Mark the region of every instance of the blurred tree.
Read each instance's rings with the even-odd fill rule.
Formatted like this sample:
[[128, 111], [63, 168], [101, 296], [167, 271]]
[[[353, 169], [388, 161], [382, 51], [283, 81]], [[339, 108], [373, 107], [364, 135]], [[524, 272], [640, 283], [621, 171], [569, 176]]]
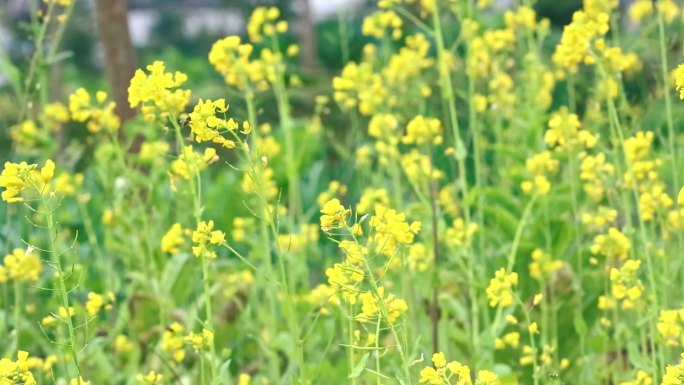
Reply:
[[127, 90], [131, 79], [137, 66], [135, 55], [131, 41], [128, 24], [128, 8], [126, 0], [96, 0], [96, 18], [103, 49], [105, 70], [111, 86], [113, 98], [116, 103], [116, 112], [123, 122], [134, 117], [134, 112], [130, 107], [127, 98]]
[[299, 26], [299, 36], [301, 44], [302, 64], [306, 69], [311, 70], [316, 69], [318, 65], [317, 40], [315, 23], [313, 17], [311, 0], [301, 0], [301, 22]]

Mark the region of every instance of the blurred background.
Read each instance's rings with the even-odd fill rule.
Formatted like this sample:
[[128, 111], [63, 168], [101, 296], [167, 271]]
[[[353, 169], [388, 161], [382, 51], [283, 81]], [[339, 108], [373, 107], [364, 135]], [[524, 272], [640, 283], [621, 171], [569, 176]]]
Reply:
[[[180, 70], [188, 74], [193, 95], [203, 95], [208, 98], [226, 97], [230, 103], [231, 99], [221, 77], [208, 63], [207, 56], [213, 42], [228, 35], [244, 35], [247, 18], [254, 8], [261, 5], [279, 6], [290, 25], [289, 43], [296, 42], [300, 45], [298, 75], [303, 85], [293, 92], [294, 114], [310, 116], [316, 95], [331, 93], [331, 80], [348, 60], [358, 61], [364, 45], [372, 40], [361, 35], [362, 19], [377, 7], [374, 0], [279, 0], [275, 1], [237, 0], [75, 0], [76, 4], [61, 41], [56, 65], [50, 67], [49, 100], [65, 102], [67, 95], [79, 87], [108, 90], [117, 104], [117, 112], [125, 122], [133, 116], [126, 99], [126, 90], [134, 70], [159, 59], [164, 61], [170, 71]], [[16, 100], [12, 100], [11, 81], [16, 72], [27, 68], [34, 49], [30, 36], [31, 20], [40, 10], [39, 1], [23, 0], [0, 0], [0, 160], [4, 159], [9, 146], [8, 133], [11, 126], [17, 124]], [[555, 31], [548, 43], [549, 51], [555, 45], [562, 29], [576, 9], [581, 8], [582, 0], [541, 0], [534, 3], [539, 16], [550, 19]], [[502, 25], [502, 10], [512, 6], [516, 0], [494, 0], [492, 5], [484, 14], [483, 25]], [[630, 1], [622, 0], [622, 8], [626, 9]]]

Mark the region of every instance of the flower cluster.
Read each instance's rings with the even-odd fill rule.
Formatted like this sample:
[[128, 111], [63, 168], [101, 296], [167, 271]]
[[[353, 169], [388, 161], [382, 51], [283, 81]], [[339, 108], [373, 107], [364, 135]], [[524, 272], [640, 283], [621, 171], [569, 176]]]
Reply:
[[42, 263], [40, 258], [33, 251], [16, 248], [11, 253], [5, 256], [3, 260], [4, 264], [0, 266], [0, 283], [5, 283], [9, 280], [20, 282], [25, 282], [32, 283], [37, 281], [42, 271]]
[[214, 230], [214, 224], [213, 219], [207, 222], [203, 221], [197, 224], [197, 228], [192, 234], [192, 239], [193, 245], [192, 250], [195, 257], [211, 260], [215, 259], [217, 255], [214, 249], [215, 245], [219, 245], [225, 243], [225, 233], [219, 230]]
[[489, 300], [489, 305], [492, 307], [502, 306], [503, 307], [507, 307], [512, 305], [515, 294], [513, 291], [514, 286], [517, 286], [518, 282], [518, 274], [514, 272], [508, 273], [507, 274], [506, 269], [502, 268], [496, 271], [495, 276], [491, 279], [486, 291], [487, 296]]
[[11, 203], [23, 202], [24, 198], [20, 195], [26, 191], [33, 191], [41, 195], [49, 192], [48, 184], [52, 179], [54, 175], [55, 165], [53, 161], [48, 159], [42, 168], [38, 170], [38, 165], [34, 164], [27, 164], [26, 162], [16, 163], [6, 162], [4, 168], [0, 174], [0, 187], [6, 189], [1, 193], [2, 200]]
[[140, 69], [136, 70], [134, 76], [131, 80], [128, 90], [128, 100], [132, 109], [142, 104], [142, 112], [146, 121], [153, 121], [158, 117], [164, 118], [173, 117], [177, 117], [184, 110], [190, 99], [190, 90], [186, 90], [178, 88], [187, 81], [187, 75], [181, 72], [169, 73], [165, 71], [165, 64], [161, 61], [156, 61], [146, 67], [147, 73]]
[[[203, 101], [201, 99], [189, 115], [190, 121], [188, 124], [195, 139], [198, 143], [208, 141], [219, 144], [223, 147], [228, 148], [236, 148], [235, 140], [227, 139], [223, 136], [223, 132], [236, 130], [238, 127], [237, 123], [231, 118], [226, 121], [225, 116], [228, 109], [224, 99], [219, 99], [215, 101], [208, 99]], [[217, 117], [216, 113], [222, 114], [223, 118]]]
[[17, 354], [17, 360], [13, 361], [6, 358], [0, 359], [0, 383], [4, 385], [37, 385], [37, 382], [33, 375], [29, 369], [29, 353], [24, 351], [19, 351]]
[[[431, 385], [449, 385], [453, 384], [460, 385], [472, 385], [471, 371], [469, 367], [457, 361], [447, 362], [444, 353], [440, 352], [434, 354], [432, 358], [433, 366], [427, 366], [420, 371], [420, 376], [419, 383]], [[499, 385], [501, 382], [495, 373], [487, 370], [479, 370], [475, 384], [478, 385]]]
[[92, 133], [96, 133], [102, 131], [113, 133], [117, 131], [120, 127], [120, 120], [114, 111], [116, 105], [113, 101], [107, 102], [108, 95], [103, 91], [97, 91], [95, 95], [95, 102], [92, 97], [84, 88], [79, 88], [69, 96], [69, 110], [74, 121], [81, 122], [87, 122], [87, 129]]

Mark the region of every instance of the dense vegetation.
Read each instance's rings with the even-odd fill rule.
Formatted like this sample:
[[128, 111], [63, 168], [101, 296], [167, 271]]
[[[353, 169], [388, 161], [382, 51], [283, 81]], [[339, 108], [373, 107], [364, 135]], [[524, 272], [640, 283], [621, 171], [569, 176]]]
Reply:
[[75, 86], [66, 100], [52, 100], [48, 87], [52, 66], [69, 59], [56, 48], [75, 7], [71, 0], [47, 0], [27, 29], [36, 47], [26, 65], [1, 61], [10, 85], [4, 91], [17, 119], [6, 127], [11, 149], [0, 175], [0, 253], [0, 384], [377, 384], [620, 384], [625, 385], [684, 384], [684, 209], [682, 144], [684, 83], [682, 10], [674, 0], [636, 0], [624, 11], [617, 0], [585, 0], [562, 30], [554, 31], [549, 19], [539, 17], [531, 0], [504, 12], [489, 11], [489, 1], [381, 0], [360, 26], [366, 43], [356, 61], [342, 42], [343, 67], [319, 96], [300, 91], [318, 78], [297, 67], [299, 49], [277, 7], [258, 7], [250, 15], [245, 37], [229, 36], [214, 42], [206, 59], [224, 81], [201, 85], [206, 94], [188, 88], [192, 81], [181, 66], [155, 59], [135, 72], [128, 89], [128, 102], [140, 115], [123, 123], [106, 91]]

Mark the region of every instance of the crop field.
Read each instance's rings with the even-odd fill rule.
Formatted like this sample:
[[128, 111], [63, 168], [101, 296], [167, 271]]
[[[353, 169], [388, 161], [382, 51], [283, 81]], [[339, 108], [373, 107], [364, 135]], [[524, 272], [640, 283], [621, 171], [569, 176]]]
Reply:
[[297, 38], [304, 23], [286, 7], [250, 6], [240, 33], [213, 39], [198, 55], [143, 52], [122, 88], [113, 79], [123, 71], [69, 71], [83, 56], [60, 49], [61, 39], [83, 19], [75, 0], [26, 1], [31, 13], [18, 29], [31, 48], [18, 57], [0, 49], [0, 245], [0, 385], [131, 385], [135, 384], [226, 385], [330, 384], [377, 385], [684, 385], [684, 99], [684, 4], [671, 0], [583, 0], [562, 16], [546, 17], [565, 2], [462, 0], [379, 0], [368, 4], [356, 22], [340, 13], [332, 30], [317, 34], [322, 48], [335, 51], [337, 63], [314, 69], [302, 64], [307, 46]]

